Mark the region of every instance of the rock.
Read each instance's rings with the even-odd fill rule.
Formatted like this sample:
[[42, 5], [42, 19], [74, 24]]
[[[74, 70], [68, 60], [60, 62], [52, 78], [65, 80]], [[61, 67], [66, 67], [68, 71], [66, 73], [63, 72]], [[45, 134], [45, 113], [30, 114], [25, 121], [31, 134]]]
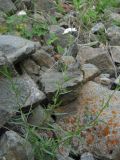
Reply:
[[120, 46], [111, 46], [111, 52], [114, 63], [115, 62], [119, 64], [120, 62]]
[[84, 82], [86, 82], [90, 80], [92, 80], [101, 73], [100, 72], [99, 70], [95, 65], [91, 64], [85, 64], [82, 66], [82, 70], [83, 70], [85, 75], [84, 80]]
[[[106, 104], [105, 108], [100, 115], [98, 119], [99, 123], [98, 124], [95, 128], [96, 128], [94, 133], [94, 129], [90, 129], [92, 130], [87, 132], [88, 135], [89, 133], [89, 137], [86, 136], [86, 142], [89, 149], [90, 146], [90, 150], [98, 157], [102, 159], [108, 159], [113, 160], [116, 154], [117, 155], [119, 153], [120, 143], [120, 134], [119, 125], [120, 127], [119, 121], [120, 115], [119, 117], [120, 111], [120, 106], [119, 108], [120, 101], [119, 96], [120, 98], [120, 92], [118, 91], [117, 91], [113, 94], [113, 91], [110, 90], [100, 85], [93, 82], [88, 82], [82, 89], [80, 92], [80, 96], [78, 101], [78, 108], [77, 113], [80, 114], [82, 109], [88, 108], [88, 112], [91, 112], [92, 116], [94, 116], [97, 114], [96, 113], [100, 112], [101, 108]], [[109, 102], [107, 104], [107, 102], [111, 95], [113, 95], [112, 96]], [[92, 137], [91, 140], [88, 138]]]
[[0, 1], [0, 10], [6, 13], [15, 12], [16, 10], [16, 8], [14, 4], [11, 0], [3, 0], [5, 1], [1, 0]]
[[[59, 72], [52, 70], [48, 72], [42, 74], [41, 78], [40, 79], [42, 88], [46, 94], [49, 100], [51, 101], [52, 98], [56, 91], [61, 88], [62, 92], [60, 95], [62, 102], [63, 103], [69, 103], [69, 102], [74, 100], [78, 96], [78, 92], [77, 92], [79, 87], [81, 87], [81, 84], [83, 80], [83, 75], [79, 68], [77, 71], [71, 72]], [[67, 92], [64, 93], [63, 89], [64, 91], [66, 88]]]
[[88, 152], [85, 153], [81, 155], [81, 160], [95, 160], [92, 154]]
[[[90, 81], [83, 86], [81, 90], [80, 88], [78, 99], [63, 108], [58, 109], [64, 113], [67, 113], [67, 116], [61, 118], [58, 123], [66, 130], [73, 131], [73, 129], [78, 131], [78, 120], [80, 120], [80, 124], [84, 126], [83, 128], [88, 128], [88, 129], [81, 131], [81, 135], [84, 140], [83, 143], [80, 139], [79, 144], [77, 148], [75, 148], [76, 153], [80, 154], [81, 152], [81, 147], [85, 150], [90, 151], [98, 159], [110, 160], [114, 160], [117, 156], [119, 160], [120, 148], [120, 115], [120, 106], [119, 108], [120, 100], [120, 92], [118, 91], [112, 91], [105, 87], [101, 86], [101, 85], [94, 82]], [[99, 123], [94, 124], [96, 116], [98, 116], [99, 112], [100, 114], [96, 121]], [[89, 127], [91, 123], [93, 123], [93, 127]]]
[[111, 89], [113, 89], [113, 90], [117, 88], [119, 91], [120, 89], [119, 90], [120, 84], [120, 74], [111, 84]]
[[54, 47], [52, 45], [48, 45], [46, 46], [42, 46], [43, 51], [44, 50], [52, 56], [55, 54]]
[[59, 154], [57, 154], [57, 160], [75, 160], [73, 158], [69, 157], [70, 156], [65, 157]]
[[113, 27], [109, 27], [107, 30], [107, 32], [106, 32], [109, 39], [110, 44], [114, 46], [119, 46], [120, 44], [120, 27], [116, 26], [111, 26]]
[[33, 151], [31, 146], [29, 142], [28, 142], [17, 134], [16, 132], [12, 131], [7, 131], [0, 139], [0, 159], [2, 160], [6, 159], [4, 160], [26, 160], [24, 159], [34, 160]]
[[[6, 14], [4, 12], [0, 11], [0, 23], [1, 25], [6, 23], [4, 22], [6, 21], [5, 18]], [[1, 26], [1, 28], [2, 28], [2, 27]]]
[[105, 32], [105, 28], [104, 24], [100, 22], [101, 23], [98, 23], [94, 26], [93, 27], [91, 30], [91, 32], [95, 34], [98, 33]]
[[8, 79], [1, 76], [0, 77], [0, 127], [7, 122], [10, 118], [11, 117], [18, 111], [20, 107], [23, 107], [30, 106], [36, 103], [40, 102], [45, 99], [45, 97], [44, 93], [39, 90], [38, 89], [36, 85], [30, 77], [25, 74], [19, 77], [12, 78]]
[[0, 52], [1, 50], [0, 54], [2, 51], [7, 58], [9, 62], [17, 62], [26, 57], [29, 55], [31, 55], [34, 51], [35, 53], [35, 49], [38, 47], [38, 43], [33, 42], [20, 37], [9, 35], [0, 35]]
[[70, 65], [75, 63], [75, 61], [74, 57], [70, 56], [62, 56], [60, 60], [66, 65]]
[[73, 56], [75, 58], [77, 56], [78, 50], [78, 46], [76, 42], [74, 42], [70, 47], [69, 45], [68, 54], [68, 55]]
[[95, 82], [96, 82], [103, 85], [110, 86], [112, 84], [112, 80], [110, 78], [110, 74], [101, 74], [101, 75], [95, 78]]
[[109, 55], [107, 50], [100, 48], [94, 48], [86, 46], [82, 47], [79, 47], [79, 51], [77, 57], [77, 59], [81, 61], [81, 60], [87, 63], [90, 63], [96, 65], [101, 72], [106, 73], [114, 73], [114, 68], [111, 60], [110, 55]]
[[119, 23], [120, 21], [120, 14], [113, 12], [110, 14], [110, 18], [111, 18], [113, 22]]
[[36, 51], [32, 56], [33, 60], [39, 65], [42, 67], [43, 66], [50, 68], [51, 67], [55, 64], [55, 60], [50, 56], [52, 55], [50, 55], [45, 51], [43, 49]]
[[29, 123], [35, 126], [39, 126], [46, 122], [52, 121], [52, 120], [48, 114], [47, 116], [47, 110], [46, 112], [44, 108], [43, 110], [43, 107], [39, 105], [40, 106], [37, 106], [32, 112], [32, 116], [31, 114], [28, 120]]
[[40, 66], [35, 63], [32, 59], [29, 58], [25, 60], [21, 63], [21, 68], [26, 71], [28, 75], [30, 75], [31, 78], [34, 79], [34, 80], [37, 84], [38, 77], [40, 74]]
[[[75, 39], [75, 37], [71, 35], [71, 34], [70, 32], [66, 34], [63, 34], [65, 29], [57, 25], [53, 25], [49, 26], [49, 33], [51, 34], [46, 35], [46, 42], [50, 42], [48, 41], [51, 40], [55, 39], [53, 42], [53, 44], [57, 49], [60, 54], [63, 54], [65, 52], [65, 48], [67, 48], [73, 44]], [[69, 50], [66, 54], [68, 55], [69, 54]]]
[[35, 8], [37, 12], [45, 11], [45, 12], [49, 13], [54, 14], [54, 13], [56, 9], [55, 3], [53, 1], [45, 0], [37, 0], [35, 4]]

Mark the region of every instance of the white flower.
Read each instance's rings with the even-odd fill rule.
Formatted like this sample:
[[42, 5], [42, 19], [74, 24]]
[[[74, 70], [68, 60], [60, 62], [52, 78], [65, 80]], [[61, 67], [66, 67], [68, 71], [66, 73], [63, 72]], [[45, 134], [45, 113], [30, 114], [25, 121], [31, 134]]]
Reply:
[[76, 28], [68, 28], [64, 30], [63, 34], [66, 34], [70, 32], [76, 32], [77, 31]]
[[93, 5], [92, 9], [95, 10], [97, 8]]
[[23, 16], [28, 14], [23, 10], [20, 11], [16, 14], [19, 16]]

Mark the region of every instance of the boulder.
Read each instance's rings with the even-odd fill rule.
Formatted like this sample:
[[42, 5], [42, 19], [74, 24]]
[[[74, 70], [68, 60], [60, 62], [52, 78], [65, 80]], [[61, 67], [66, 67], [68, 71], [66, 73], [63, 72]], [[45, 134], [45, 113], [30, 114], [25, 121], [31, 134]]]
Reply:
[[41, 101], [45, 99], [45, 97], [44, 93], [39, 90], [38, 89], [36, 85], [33, 81], [29, 76], [25, 74], [25, 75], [20, 76], [13, 78], [6, 78], [2, 76], [0, 76], [0, 127], [8, 121], [19, 109], [23, 107], [30, 106]]
[[25, 71], [37, 84], [38, 77], [40, 74], [40, 66], [35, 63], [31, 58], [29, 58], [27, 59], [22, 62], [21, 63], [21, 67], [23, 71]]
[[96, 25], [92, 27], [91, 32], [94, 34], [98, 33], [105, 32], [105, 28], [104, 24], [100, 22], [101, 23], [94, 24]]
[[46, 110], [45, 112], [45, 108], [44, 110], [43, 107], [39, 105], [40, 106], [38, 106], [33, 110], [31, 115], [30, 116], [28, 120], [29, 123], [35, 126], [40, 126], [46, 123], [47, 122], [52, 121], [51, 116], [50, 118], [51, 114], [49, 117], [49, 113], [48, 115]]
[[7, 131], [0, 139], [0, 159], [2, 160], [6, 159], [4, 160], [25, 160], [29, 159], [30, 160], [34, 160], [34, 157], [32, 148], [30, 143], [18, 135], [16, 132], [12, 131]]
[[85, 75], [84, 80], [84, 82], [86, 82], [90, 80], [92, 80], [101, 73], [100, 72], [99, 70], [95, 65], [91, 64], [85, 64], [82, 66], [82, 70], [83, 70]]
[[52, 13], [52, 15], [55, 11], [56, 9], [55, 3], [53, 1], [49, 0], [37, 0], [35, 4], [35, 10], [36, 8], [37, 12], [41, 12], [41, 10], [47, 12], [48, 13]]
[[6, 56], [9, 62], [15, 62], [15, 63], [22, 60], [23, 59], [29, 55], [31, 55], [34, 51], [35, 53], [36, 48], [39, 46], [38, 43], [33, 42], [23, 38], [15, 36], [9, 35], [0, 35], [0, 52], [1, 50], [0, 55], [1, 53], [2, 52], [4, 56]]
[[15, 12], [16, 11], [16, 7], [12, 1], [10, 0], [0, 0], [0, 10], [6, 13]]
[[[93, 117], [94, 117], [93, 120], [101, 111], [101, 113], [98, 118], [98, 125], [95, 126], [95, 128], [88, 131], [87, 130], [86, 142], [89, 147], [88, 148], [98, 157], [105, 160], [109, 159], [111, 160], [115, 159], [116, 156], [119, 155], [120, 143], [120, 125], [119, 121], [120, 117], [120, 106], [119, 108], [120, 100], [120, 92], [118, 91], [115, 92], [108, 89], [94, 82], [88, 82], [82, 89], [80, 92], [79, 103], [77, 112], [80, 114], [82, 109], [88, 108], [88, 112], [91, 112]], [[89, 119], [89, 116], [85, 118]]]
[[115, 62], [119, 64], [120, 64], [120, 46], [111, 46], [111, 52], [114, 63]]
[[94, 48], [86, 46], [80, 46], [79, 49], [78, 56], [77, 54], [77, 59], [81, 61], [81, 60], [87, 63], [90, 63], [96, 65], [100, 71], [102, 71], [104, 73], [113, 73], [114, 71], [114, 66], [113, 66], [111, 58], [107, 50], [100, 48]]
[[81, 160], [95, 160], [92, 154], [88, 152], [85, 153], [81, 155]]
[[46, 50], [41, 49], [41, 50], [36, 51], [32, 56], [33, 59], [36, 63], [42, 67], [43, 66], [50, 68], [51, 67], [55, 64], [55, 60], [52, 58], [50, 54], [45, 51]]
[[[57, 25], [53, 25], [49, 26], [49, 34], [45, 36], [47, 37], [45, 37], [47, 44], [49, 41], [53, 41], [52, 43], [57, 49], [59, 53], [63, 54], [65, 51], [65, 49], [69, 47], [72, 46], [72, 48], [71, 49], [74, 47], [73, 44], [75, 45], [74, 42], [75, 38], [70, 32], [66, 34], [64, 34], [64, 31], [65, 29]], [[66, 52], [67, 55], [71, 54], [71, 50], [69, 52], [69, 50], [67, 51]], [[74, 54], [73, 52], [72, 54]]]
[[106, 32], [109, 39], [110, 44], [114, 46], [119, 46], [120, 44], [120, 27], [114, 25], [114, 26], [109, 27]]
[[42, 87], [42, 89], [46, 94], [49, 100], [51, 101], [52, 98], [56, 91], [61, 90], [59, 91], [63, 93], [60, 93], [60, 98], [61, 96], [62, 103], [70, 103], [68, 102], [75, 100], [78, 95], [78, 91], [77, 93], [79, 86], [80, 88], [83, 80], [83, 75], [79, 68], [77, 71], [73, 72], [59, 72], [52, 70], [49, 71], [42, 74], [40, 78], [40, 82]]
[[68, 129], [69, 131], [74, 129], [75, 131], [77, 128], [78, 120], [80, 120], [80, 124], [85, 126], [86, 129], [83, 128], [83, 131], [81, 131], [81, 135], [84, 140], [83, 142], [79, 141], [79, 139], [77, 139], [79, 145], [76, 149], [76, 152], [81, 153], [81, 149], [89, 151], [94, 154], [97, 159], [112, 160], [117, 160], [119, 159], [120, 151], [120, 117], [120, 97], [120, 92], [118, 91], [112, 91], [105, 87], [101, 86], [101, 85], [94, 82], [90, 81], [83, 86], [79, 93], [79, 95], [78, 99], [67, 106], [62, 107], [62, 108], [58, 110], [60, 111], [67, 114], [66, 116], [61, 118], [58, 122], [65, 130]]

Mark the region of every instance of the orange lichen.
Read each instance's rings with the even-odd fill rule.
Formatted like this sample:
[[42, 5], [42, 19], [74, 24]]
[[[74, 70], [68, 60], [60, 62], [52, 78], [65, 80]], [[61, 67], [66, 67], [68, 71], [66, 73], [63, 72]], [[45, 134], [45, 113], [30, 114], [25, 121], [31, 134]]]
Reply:
[[94, 141], [94, 136], [92, 134], [88, 134], [86, 138], [87, 145], [88, 144], [92, 144]]
[[103, 136], [108, 136], [110, 134], [110, 130], [108, 126], [104, 128], [103, 132]]

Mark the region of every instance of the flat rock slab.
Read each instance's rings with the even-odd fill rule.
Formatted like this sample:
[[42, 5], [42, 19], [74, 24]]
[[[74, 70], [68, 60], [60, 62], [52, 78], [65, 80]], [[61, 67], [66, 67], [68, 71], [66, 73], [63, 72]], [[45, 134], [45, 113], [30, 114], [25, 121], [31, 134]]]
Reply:
[[[87, 150], [91, 151], [97, 157], [101, 159], [108, 160], [115, 160], [119, 159], [120, 155], [120, 91], [116, 91], [116, 92], [110, 90], [94, 82], [90, 81], [84, 85], [80, 91], [78, 99], [74, 102], [61, 108], [60, 110], [65, 113], [67, 111], [68, 116], [67, 116], [63, 119], [63, 116], [62, 119], [57, 123], [60, 123], [64, 128], [71, 129], [75, 129], [76, 121], [76, 117], [77, 117], [81, 120], [80, 124], [89, 124], [88, 126], [90, 127], [89, 129], [85, 130], [82, 134], [85, 140], [83, 142], [86, 149], [87, 146]], [[91, 123], [96, 117], [101, 110], [101, 114], [99, 116], [98, 120], [98, 124], [94, 124], [91, 128], [90, 125]], [[80, 150], [81, 145], [79, 148], [78, 146], [78, 153]], [[78, 123], [78, 118], [77, 120], [77, 125]], [[69, 114], [70, 112], [71, 116]], [[104, 109], [102, 108], [105, 107]]]
[[17, 36], [7, 35], [1, 35], [0, 38], [0, 56], [2, 55], [6, 56], [9, 62], [15, 62], [22, 61], [20, 60], [31, 54], [34, 52], [38, 44], [36, 43], [25, 39]]
[[81, 61], [81, 59], [86, 63], [90, 63], [96, 65], [100, 71], [104, 72], [105, 73], [112, 73], [114, 72], [114, 68], [109, 54], [108, 51], [102, 48], [94, 48], [87, 46], [82, 46], [84, 47], [79, 46], [79, 51], [77, 57], [77, 59]]
[[45, 97], [44, 93], [39, 90], [38, 89], [36, 85], [31, 78], [27, 75], [22, 75], [22, 76], [8, 80], [8, 79], [1, 77], [0, 78], [0, 127], [9, 120], [9, 118], [15, 114], [19, 109], [20, 107], [24, 107], [32, 105], [43, 100]]
[[70, 101], [74, 100], [78, 95], [77, 91], [78, 87], [81, 87], [81, 83], [83, 82], [83, 75], [81, 71], [79, 70], [75, 72], [65, 72], [64, 74], [61, 72], [53, 71], [49, 71], [45, 73], [44, 72], [42, 76], [41, 77], [41, 84], [43, 89], [47, 96], [50, 101], [51, 99], [57, 90], [61, 88], [61, 89], [65, 90], [66, 88], [66, 93], [62, 92], [61, 96], [62, 98], [62, 102], [64, 103], [68, 103]]
[[11, 0], [0, 0], [0, 10], [6, 13], [13, 12], [16, 10], [16, 6], [14, 4]]
[[31, 144], [26, 140], [19, 136], [16, 132], [12, 131], [8, 131], [0, 137], [0, 159], [2, 160], [6, 159], [7, 160], [26, 160], [24, 159], [34, 160], [33, 150]]

